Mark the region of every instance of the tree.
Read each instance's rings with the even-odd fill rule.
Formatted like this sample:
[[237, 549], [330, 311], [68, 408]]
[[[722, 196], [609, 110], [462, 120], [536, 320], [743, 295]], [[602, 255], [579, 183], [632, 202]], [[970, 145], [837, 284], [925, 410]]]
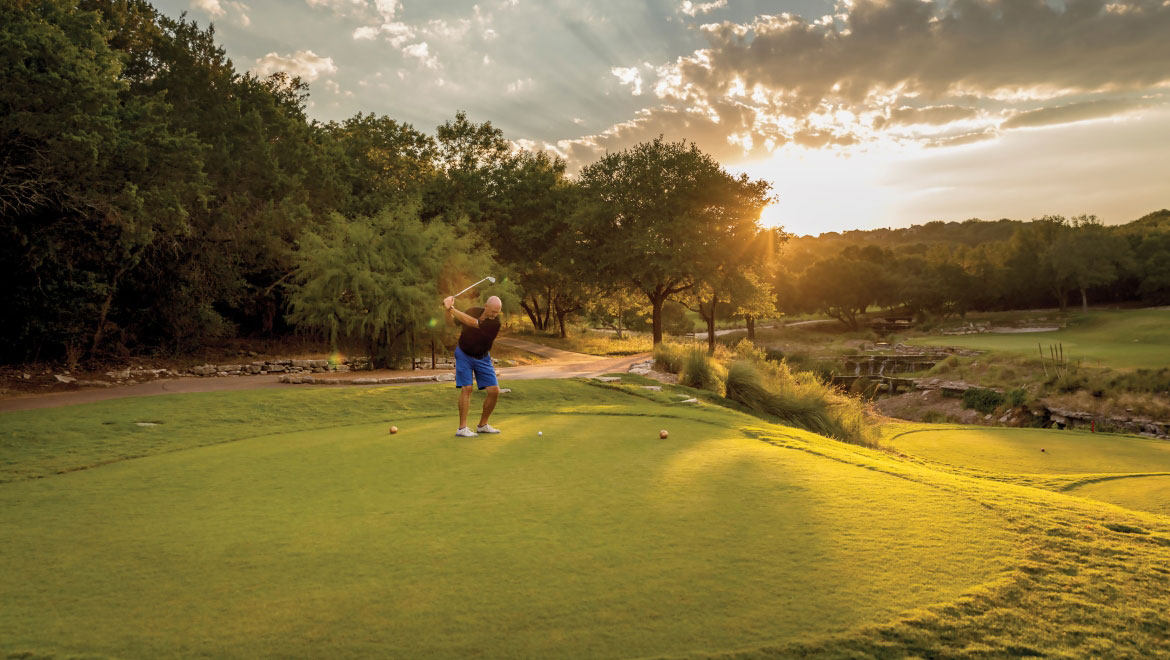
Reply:
[[440, 300], [467, 279], [467, 273], [493, 272], [497, 267], [488, 248], [471, 235], [441, 221], [422, 222], [419, 218], [419, 202], [409, 201], [383, 210], [377, 216], [348, 219], [335, 213], [324, 228], [305, 232], [299, 244], [296, 275], [290, 298], [290, 320], [303, 328], [323, 332], [335, 346], [341, 339], [362, 340], [375, 365], [394, 366], [417, 354], [420, 347], [431, 340], [443, 340], [447, 331], [441, 320]]
[[856, 330], [858, 326], [857, 316], [879, 300], [890, 288], [884, 269], [872, 261], [841, 256], [816, 262], [801, 275], [800, 287], [808, 309], [824, 312], [840, 321], [849, 328]]
[[1068, 283], [1080, 291], [1082, 300], [1082, 311], [1088, 312], [1088, 301], [1087, 290], [1092, 287], [1109, 284], [1117, 278], [1121, 266], [1131, 258], [1130, 246], [1125, 239], [1112, 233], [1094, 216], [1078, 216], [1070, 222], [1067, 229], [1057, 238], [1052, 247], [1050, 257], [1055, 277]]
[[[170, 249], [190, 232], [190, 215], [208, 190], [202, 167], [204, 153], [197, 139], [168, 121], [172, 107], [161, 92], [139, 93], [125, 80], [122, 57], [108, 45], [109, 34], [99, 15], [65, 2], [6, 2], [0, 9], [0, 111], [0, 232], [8, 239], [0, 249], [5, 285], [0, 302], [14, 320], [0, 335], [8, 358], [64, 353], [72, 363], [84, 354], [95, 357], [108, 333], [118, 297], [144, 261], [157, 251]], [[21, 348], [34, 352], [17, 355]]]
[[667, 300], [674, 299], [700, 282], [706, 265], [724, 258], [723, 250], [755, 233], [760, 211], [768, 202], [768, 183], [730, 175], [693, 144], [665, 142], [662, 137], [604, 157], [583, 169], [579, 178], [583, 200], [574, 218], [572, 238], [584, 275], [604, 289], [617, 285], [636, 289], [645, 296], [652, 310], [653, 342], [662, 341], [662, 306]]

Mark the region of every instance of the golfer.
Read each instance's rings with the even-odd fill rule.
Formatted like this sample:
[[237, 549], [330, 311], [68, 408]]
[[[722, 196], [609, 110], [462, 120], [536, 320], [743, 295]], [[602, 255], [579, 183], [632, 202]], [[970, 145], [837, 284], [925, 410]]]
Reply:
[[486, 389], [486, 397], [477, 429], [478, 433], [501, 433], [487, 423], [498, 399], [499, 388], [489, 351], [500, 329], [499, 315], [502, 307], [501, 299], [491, 296], [483, 307], [473, 307], [464, 312], [455, 309], [453, 296], [443, 300], [448, 325], [453, 325], [456, 320], [463, 326], [455, 352], [456, 366], [456, 387], [461, 388], [459, 403], [459, 427], [455, 434], [459, 437], [476, 437], [477, 433], [470, 430], [466, 424], [471, 399], [473, 379], [481, 391]]

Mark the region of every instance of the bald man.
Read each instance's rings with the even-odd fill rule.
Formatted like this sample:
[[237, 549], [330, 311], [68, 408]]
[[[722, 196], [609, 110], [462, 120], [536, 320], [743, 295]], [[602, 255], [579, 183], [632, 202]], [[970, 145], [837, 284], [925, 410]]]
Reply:
[[454, 296], [443, 300], [448, 326], [458, 322], [462, 328], [455, 354], [456, 362], [456, 387], [461, 389], [459, 401], [459, 427], [455, 434], [459, 437], [476, 437], [477, 433], [468, 428], [466, 424], [474, 380], [480, 390], [486, 390], [486, 397], [477, 429], [478, 433], [501, 433], [487, 423], [498, 399], [499, 388], [490, 354], [490, 349], [500, 329], [499, 315], [502, 308], [501, 299], [492, 295], [482, 307], [473, 307], [464, 312], [454, 309]]

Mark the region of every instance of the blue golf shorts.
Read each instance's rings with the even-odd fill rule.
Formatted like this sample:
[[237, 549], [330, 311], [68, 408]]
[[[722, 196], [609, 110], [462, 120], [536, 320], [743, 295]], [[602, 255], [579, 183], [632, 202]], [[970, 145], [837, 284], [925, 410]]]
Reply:
[[481, 358], [472, 358], [465, 353], [457, 346], [455, 352], [456, 376], [456, 387], [460, 388], [473, 384], [473, 376], [479, 390], [498, 385], [495, 370], [491, 360], [490, 353], [485, 355]]

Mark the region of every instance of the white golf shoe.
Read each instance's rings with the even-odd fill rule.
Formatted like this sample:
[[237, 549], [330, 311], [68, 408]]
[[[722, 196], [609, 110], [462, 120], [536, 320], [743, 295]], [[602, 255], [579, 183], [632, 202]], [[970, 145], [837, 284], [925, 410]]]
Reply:
[[472, 431], [470, 428], [465, 426], [459, 429], [455, 433], [455, 437], [477, 437], [477, 433]]
[[477, 427], [478, 433], [498, 434], [502, 432], [501, 431], [487, 424]]

